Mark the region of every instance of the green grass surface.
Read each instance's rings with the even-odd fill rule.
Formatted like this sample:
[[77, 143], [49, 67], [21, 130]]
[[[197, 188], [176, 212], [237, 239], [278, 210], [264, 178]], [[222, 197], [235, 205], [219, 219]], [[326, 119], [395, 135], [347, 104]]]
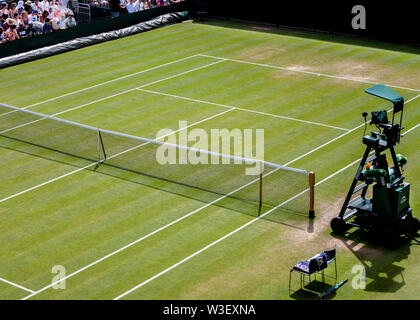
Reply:
[[[240, 204], [223, 203], [211, 205], [199, 198], [140, 183], [133, 173], [107, 169], [98, 172], [83, 170], [68, 174], [87, 164], [40, 148], [24, 146], [1, 136], [0, 147], [1, 168], [0, 203], [0, 277], [33, 291], [49, 286], [53, 279], [52, 266], [64, 265], [68, 276], [65, 290], [49, 288], [35, 295], [32, 299], [112, 299], [149, 279], [144, 285], [126, 295], [124, 299], [288, 299], [288, 278], [290, 267], [301, 260], [338, 243], [338, 267], [340, 279], [353, 278], [352, 267], [359, 264], [366, 265], [367, 285], [365, 290], [356, 290], [348, 283], [335, 296], [342, 299], [418, 299], [420, 294], [419, 267], [420, 247], [405, 245], [393, 251], [368, 242], [362, 234], [355, 232], [348, 238], [337, 238], [330, 234], [329, 220], [337, 214], [356, 170], [354, 165], [318, 186], [316, 196], [316, 218], [311, 226], [308, 218], [284, 210], [276, 222], [265, 219], [258, 220], [205, 250], [200, 250], [254, 219], [256, 215], [244, 214]], [[369, 82], [391, 84], [407, 101], [420, 94], [420, 53], [384, 44], [370, 47], [358, 40], [334, 41], [333, 37], [318, 37], [297, 31], [267, 30], [263, 33], [241, 24], [214, 22], [205, 23], [187, 22], [17, 66], [4, 70], [0, 102], [100, 128], [155, 139], [158, 131], [164, 128], [178, 129], [178, 121], [185, 120], [190, 124], [207, 119], [195, 127], [207, 130], [216, 128], [265, 129], [265, 160], [315, 172], [318, 182], [361, 157], [364, 150], [361, 140], [363, 128], [348, 132], [362, 123], [361, 112], [390, 108], [390, 104], [363, 93]], [[398, 151], [410, 159], [404, 175], [411, 184], [411, 205], [416, 216], [420, 209], [420, 144], [418, 127], [404, 137]], [[409, 130], [420, 123], [420, 97], [406, 104], [404, 127]], [[30, 293], [0, 280], [0, 299], [22, 299]], [[192, 212], [196, 212], [164, 229], [158, 229]], [[69, 175], [37, 188], [30, 189], [65, 174]], [[321, 148], [295, 161], [299, 157], [324, 144]], [[337, 76], [356, 80], [333, 78], [325, 75]], [[322, 74], [318, 75], [295, 71], [304, 71]], [[340, 135], [333, 143], [325, 144]]]

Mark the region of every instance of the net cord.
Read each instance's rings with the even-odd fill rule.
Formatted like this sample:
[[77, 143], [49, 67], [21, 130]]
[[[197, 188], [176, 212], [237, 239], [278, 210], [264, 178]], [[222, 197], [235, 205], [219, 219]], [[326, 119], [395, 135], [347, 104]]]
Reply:
[[18, 112], [22, 112], [44, 118], [20, 125], [14, 128], [10, 128], [2, 131], [0, 133], [2, 133], [40, 121], [44, 119], [48, 119], [61, 122], [90, 130], [97, 131], [98, 133], [98, 143], [100, 142], [102, 146], [105, 158], [106, 158], [105, 151], [100, 133], [104, 133], [108, 134], [155, 144], [164, 145], [175, 148], [189, 151], [202, 153], [213, 156], [235, 160], [243, 161], [247, 163], [260, 163], [278, 169], [300, 173], [307, 174], [306, 170], [283, 166], [270, 162], [256, 159], [252, 159], [223, 154], [211, 151], [193, 148], [185, 146], [155, 140], [123, 133], [102, 129], [55, 117], [32, 111], [0, 103], [0, 106], [14, 110]]

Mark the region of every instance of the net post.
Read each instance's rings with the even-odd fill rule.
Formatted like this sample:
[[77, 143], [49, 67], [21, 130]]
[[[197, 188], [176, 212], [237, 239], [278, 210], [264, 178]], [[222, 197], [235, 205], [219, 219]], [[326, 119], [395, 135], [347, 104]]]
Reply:
[[263, 192], [262, 183], [263, 185], [263, 163], [264, 162], [260, 161], [260, 165], [259, 184], [259, 212], [260, 214], [262, 204]]
[[309, 171], [309, 192], [310, 196], [309, 210], [309, 218], [313, 219], [315, 216], [314, 204], [315, 184], [315, 173], [311, 171], [310, 173]]
[[98, 129], [98, 153], [99, 161], [102, 161], [101, 158], [101, 149], [104, 157], [103, 161], [104, 160], [106, 160], [107, 156], [105, 150], [101, 133], [101, 131], [102, 130]]

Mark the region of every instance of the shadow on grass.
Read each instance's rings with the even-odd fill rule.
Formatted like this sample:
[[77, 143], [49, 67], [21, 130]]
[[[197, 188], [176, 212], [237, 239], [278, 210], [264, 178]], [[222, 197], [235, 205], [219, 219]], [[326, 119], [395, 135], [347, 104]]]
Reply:
[[410, 248], [413, 244], [410, 239], [404, 238], [393, 238], [386, 236], [380, 236], [376, 234], [365, 232], [358, 229], [341, 236], [330, 233], [335, 238], [341, 240], [344, 245], [351, 251], [364, 267], [366, 278], [372, 280], [367, 282], [366, 286], [364, 290], [371, 292], [395, 292], [402, 288], [406, 283], [403, 272], [405, 268], [395, 264], [408, 258], [410, 252]]
[[207, 189], [158, 176], [134, 170], [113, 164], [106, 161], [100, 163], [96, 159], [81, 157], [70, 153], [21, 140], [7, 136], [1, 135], [0, 136], [8, 141], [15, 141], [17, 144], [10, 146], [0, 142], [0, 147], [6, 149], [62, 164], [71, 166], [78, 169], [83, 168], [103, 175], [155, 189], [170, 194], [201, 202], [205, 204], [222, 208], [230, 211], [248, 215], [254, 218], [260, 217], [264, 220], [284, 225], [285, 226], [303, 231], [313, 232], [313, 221], [310, 219], [308, 227], [302, 226], [302, 217], [306, 218], [309, 216], [301, 212], [291, 210], [290, 207], [286, 208], [281, 207], [266, 216], [261, 216], [266, 212], [274, 208], [272, 204], [260, 204], [255, 201], [239, 196], [234, 193], [230, 195], [213, 190]]
[[214, 17], [211, 18], [202, 17], [194, 19], [193, 23], [228, 28], [253, 31], [301, 38], [324, 41], [343, 44], [360, 46], [409, 53], [420, 54], [420, 47], [413, 45], [408, 45], [377, 40], [347, 35], [330, 33], [322, 31], [306, 30], [302, 28], [296, 28], [284, 26], [280, 26], [271, 24], [246, 21], [240, 21], [242, 20]]
[[[314, 280], [314, 281], [291, 293], [290, 297], [293, 299], [298, 300], [317, 300], [321, 299], [321, 295], [331, 288], [334, 285], [328, 283], [316, 280]], [[336, 296], [336, 292], [334, 292], [325, 299], [327, 300], [331, 299]]]

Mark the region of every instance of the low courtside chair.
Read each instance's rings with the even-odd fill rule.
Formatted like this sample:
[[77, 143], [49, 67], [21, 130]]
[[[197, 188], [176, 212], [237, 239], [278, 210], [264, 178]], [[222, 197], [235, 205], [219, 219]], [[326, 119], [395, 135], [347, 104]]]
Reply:
[[[314, 280], [316, 280], [316, 275], [317, 273], [322, 275], [322, 283], [325, 283], [325, 277], [327, 277], [335, 280], [334, 285], [337, 281], [338, 276], [337, 273], [336, 254], [337, 244], [332, 249], [324, 251], [306, 260], [303, 260], [292, 267], [289, 274], [289, 296], [291, 293], [291, 283], [292, 273], [296, 272], [300, 274], [300, 281], [301, 289], [306, 290], [312, 292], [312, 291], [305, 288], [305, 283], [308, 284], [312, 282], [311, 275], [314, 275]], [[334, 276], [325, 274], [325, 269], [334, 261], [334, 268], [335, 272]], [[305, 280], [307, 276], [309, 279]]]

